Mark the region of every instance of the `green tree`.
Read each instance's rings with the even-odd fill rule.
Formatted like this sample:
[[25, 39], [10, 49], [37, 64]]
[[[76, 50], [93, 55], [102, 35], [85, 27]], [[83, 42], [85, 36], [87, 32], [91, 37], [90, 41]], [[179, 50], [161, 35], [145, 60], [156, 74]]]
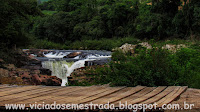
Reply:
[[29, 35], [25, 29], [25, 27], [29, 21], [30, 16], [34, 16], [39, 15], [41, 14], [40, 10], [36, 7], [37, 5], [37, 1], [33, 0], [1, 0], [0, 3], [0, 9], [1, 7], [0, 14], [0, 33], [0, 39], [2, 44], [0, 45], [4, 45], [9, 48], [25, 46], [31, 42], [27, 40], [30, 40]]

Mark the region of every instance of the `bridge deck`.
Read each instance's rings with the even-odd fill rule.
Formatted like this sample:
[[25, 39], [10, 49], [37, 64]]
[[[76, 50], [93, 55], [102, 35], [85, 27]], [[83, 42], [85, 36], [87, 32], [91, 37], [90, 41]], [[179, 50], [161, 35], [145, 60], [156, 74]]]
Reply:
[[34, 104], [35, 102], [40, 103], [50, 104], [54, 103], [55, 100], [57, 104], [84, 104], [92, 102], [94, 104], [105, 104], [109, 102], [115, 104], [115, 107], [118, 107], [119, 101], [121, 101], [121, 103], [136, 104], [152, 104], [156, 102], [160, 107], [163, 104], [167, 104], [172, 102], [183, 93], [187, 90], [187, 87], [174, 86], [164, 87], [146, 87], [142, 86], [132, 87], [115, 87], [101, 86], [79, 87], [71, 87], [73, 86], [66, 87], [62, 87], [40, 86], [7, 86], [4, 85], [0, 86], [0, 106], [3, 107], [7, 104], [26, 104], [27, 108], [29, 104]]

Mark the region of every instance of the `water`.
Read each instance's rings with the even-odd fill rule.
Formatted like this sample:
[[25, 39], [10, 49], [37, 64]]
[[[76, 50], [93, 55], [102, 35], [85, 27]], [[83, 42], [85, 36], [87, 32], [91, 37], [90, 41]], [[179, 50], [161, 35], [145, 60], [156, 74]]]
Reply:
[[[85, 54], [88, 54], [83, 56], [80, 55], [70, 59], [64, 59], [63, 57], [72, 52], [66, 51], [56, 51], [56, 54], [54, 50], [54, 52], [49, 52], [51, 53], [44, 54], [48, 60], [45, 60], [45, 62], [43, 57], [42, 66], [43, 68], [50, 69], [52, 72], [52, 76], [55, 76], [63, 80], [61, 86], [65, 86], [68, 85], [68, 78], [74, 70], [80, 68], [85, 67], [85, 62], [88, 61], [103, 60], [111, 58], [111, 53], [107, 52], [103, 53], [102, 51], [96, 52], [98, 51], [92, 52], [84, 51]], [[42, 58], [37, 58], [40, 59]], [[83, 52], [82, 50], [81, 52]]]
[[57, 61], [50, 59], [52, 60], [42, 62], [42, 67], [48, 69], [52, 71], [52, 76], [55, 76], [63, 80], [62, 82], [62, 86], [65, 86], [66, 82], [68, 85], [68, 82], [64, 80], [68, 79], [67, 78], [67, 75], [65, 74], [68, 74], [68, 69], [66, 69], [66, 65], [67, 66], [70, 68], [74, 62], [59, 61]]

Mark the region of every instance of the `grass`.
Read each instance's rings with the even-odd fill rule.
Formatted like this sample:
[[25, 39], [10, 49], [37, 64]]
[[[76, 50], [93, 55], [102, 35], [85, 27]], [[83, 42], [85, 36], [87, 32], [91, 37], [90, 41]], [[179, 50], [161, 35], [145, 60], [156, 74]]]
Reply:
[[44, 10], [41, 12], [46, 15], [52, 15], [58, 11], [56, 11]]

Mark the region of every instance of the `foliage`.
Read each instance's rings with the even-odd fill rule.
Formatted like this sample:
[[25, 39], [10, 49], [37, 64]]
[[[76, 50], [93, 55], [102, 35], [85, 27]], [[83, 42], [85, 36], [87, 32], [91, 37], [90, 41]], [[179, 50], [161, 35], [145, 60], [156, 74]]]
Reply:
[[65, 45], [69, 48], [67, 49], [77, 49], [92, 50], [107, 50], [111, 51], [113, 49], [122, 45], [126, 43], [137, 44], [139, 41], [137, 39], [129, 37], [125, 38], [118, 38], [108, 39], [104, 38], [97, 40], [85, 39], [81, 41], [77, 41], [70, 43], [69, 43]]
[[65, 49], [68, 48], [64, 45], [58, 43], [50, 42], [52, 41], [42, 40], [35, 40], [31, 46], [29, 46], [29, 48], [33, 48], [44, 49]]
[[58, 42], [62, 43], [66, 41], [67, 38], [68, 40], [68, 36], [70, 33], [70, 29], [71, 29], [69, 25], [69, 20], [71, 20], [67, 17], [69, 17], [67, 13], [65, 12], [59, 12], [61, 13], [52, 14], [53, 18], [50, 16], [45, 17], [47, 18], [41, 18], [37, 19], [36, 17], [36, 21], [33, 27], [34, 27], [33, 32], [38, 38], [39, 39], [46, 39], [50, 41], [57, 42], [58, 44]]
[[183, 8], [183, 10], [179, 11], [176, 15], [173, 21], [176, 31], [176, 34], [183, 36], [186, 35], [186, 36], [190, 36], [194, 37], [192, 36], [197, 35], [199, 36], [199, 31], [200, 31], [199, 27], [200, 19], [199, 12], [200, 14], [200, 1], [193, 0], [193, 1], [188, 4], [186, 4]]
[[44, 10], [41, 12], [46, 15], [52, 15], [56, 13], [56, 11]]
[[[32, 28], [32, 31], [35, 36], [41, 39], [48, 39], [46, 40], [62, 43], [66, 41], [70, 41], [81, 40], [87, 37], [90, 39], [111, 38], [116, 37], [125, 37], [133, 35], [134, 28], [133, 27], [135, 18], [136, 18], [138, 10], [137, 9], [138, 1], [126, 0], [127, 1], [119, 0], [121, 1], [106, 2], [99, 0], [93, 2], [89, 0], [88, 1], [76, 0], [56, 0], [54, 1], [49, 1], [44, 3], [39, 6], [42, 10], [54, 10], [58, 11], [57, 13], [52, 15], [41, 18], [37, 18], [35, 23]], [[43, 5], [48, 4], [47, 7]], [[55, 8], [48, 8], [53, 7]]]
[[[147, 5], [148, 0], [144, 0], [140, 3], [139, 0], [49, 0], [45, 2], [41, 1], [41, 4], [37, 5], [37, 0], [1, 0], [1, 18], [0, 16], [1, 25], [0, 29], [1, 33], [1, 46], [18, 47], [27, 47], [36, 39], [40, 39], [62, 44], [74, 43], [74, 45], [80, 43], [86, 49], [93, 48], [102, 49], [102, 46], [108, 45], [106, 49], [111, 49], [112, 46], [118, 46], [119, 44], [109, 44], [113, 42], [108, 42], [102, 44], [97, 42], [91, 47], [83, 44], [82, 42], [91, 43], [91, 40], [99, 40], [116, 38], [131, 37], [136, 37], [140, 39], [150, 39], [161, 40], [166, 39], [169, 37], [174, 37], [183, 38], [190, 37], [193, 39], [199, 37], [199, 22], [200, 4], [198, 0], [194, 0], [183, 6], [183, 10], [178, 10], [178, 6], [182, 4], [176, 0], [170, 0], [154, 1], [151, 5]], [[40, 8], [42, 12], [46, 15], [42, 15]], [[72, 46], [71, 44], [66, 46]]]
[[35, 6], [37, 6], [37, 4], [35, 0], [1, 0], [0, 3], [0, 9], [1, 7], [0, 14], [0, 24], [1, 22], [0, 29], [0, 38], [1, 48], [5, 47], [5, 46], [9, 48], [16, 47], [27, 46], [30, 42], [30, 36], [27, 32], [25, 28], [26, 24], [29, 23], [29, 17], [32, 16], [40, 15], [41, 14], [39, 9]]
[[[117, 37], [122, 37], [133, 36], [142, 39], [151, 39], [162, 40], [171, 37], [186, 38], [184, 37], [190, 36], [199, 35], [199, 10], [198, 1], [194, 1], [184, 6], [183, 10], [178, 10], [178, 6], [180, 6], [182, 2], [175, 0], [164, 0], [157, 2], [154, 1], [151, 6], [146, 4], [150, 1], [145, 0], [141, 2], [137, 0], [111, 0], [113, 1], [105, 0], [107, 1], [97, 0], [92, 1], [90, 0], [51, 0], [44, 3], [39, 6], [42, 10], [54, 10], [58, 11], [57, 14], [50, 16], [44, 17], [43, 21], [36, 22], [37, 25], [41, 25], [44, 23], [48, 23], [52, 26], [56, 27], [60, 27], [61, 29], [58, 28], [50, 31], [51, 32], [45, 31], [49, 29], [47, 28], [41, 29], [41, 32], [46, 32], [47, 35], [40, 34], [38, 30], [34, 31], [36, 33], [36, 37], [42, 37], [47, 39], [53, 42], [55, 39], [52, 40], [51, 33], [57, 34], [59, 32], [63, 32], [63, 28], [65, 30], [63, 34], [58, 38], [64, 38], [54, 42], [56, 42], [63, 43], [63, 41], [70, 41], [81, 40], [86, 37], [90, 39], [112, 38]], [[62, 18], [58, 17], [61, 13], [68, 16]], [[57, 23], [64, 23], [63, 25], [59, 24], [54, 24]], [[66, 30], [68, 34], [64, 34]], [[61, 11], [66, 12], [64, 13], [60, 12]], [[53, 35], [57, 39], [58, 37]], [[56, 20], [55, 22], [54, 17]], [[35, 27], [32, 28], [35, 29]]]
[[200, 66], [200, 54], [199, 50], [189, 49], [190, 48], [180, 49], [177, 53], [173, 54], [172, 54], [165, 50], [157, 49], [148, 50], [148, 51], [144, 50], [140, 52], [138, 56], [133, 57], [133, 56], [122, 54], [124, 53], [116, 52], [114, 53], [112, 62], [109, 65], [109, 67], [101, 68], [95, 70], [96, 76], [98, 83], [103, 84], [111, 83], [111, 85], [118, 86], [134, 86], [138, 85], [149, 86], [171, 86], [175, 85], [180, 86], [187, 86], [195, 88], [200, 88], [200, 82], [199, 84], [200, 74], [199, 68]]

